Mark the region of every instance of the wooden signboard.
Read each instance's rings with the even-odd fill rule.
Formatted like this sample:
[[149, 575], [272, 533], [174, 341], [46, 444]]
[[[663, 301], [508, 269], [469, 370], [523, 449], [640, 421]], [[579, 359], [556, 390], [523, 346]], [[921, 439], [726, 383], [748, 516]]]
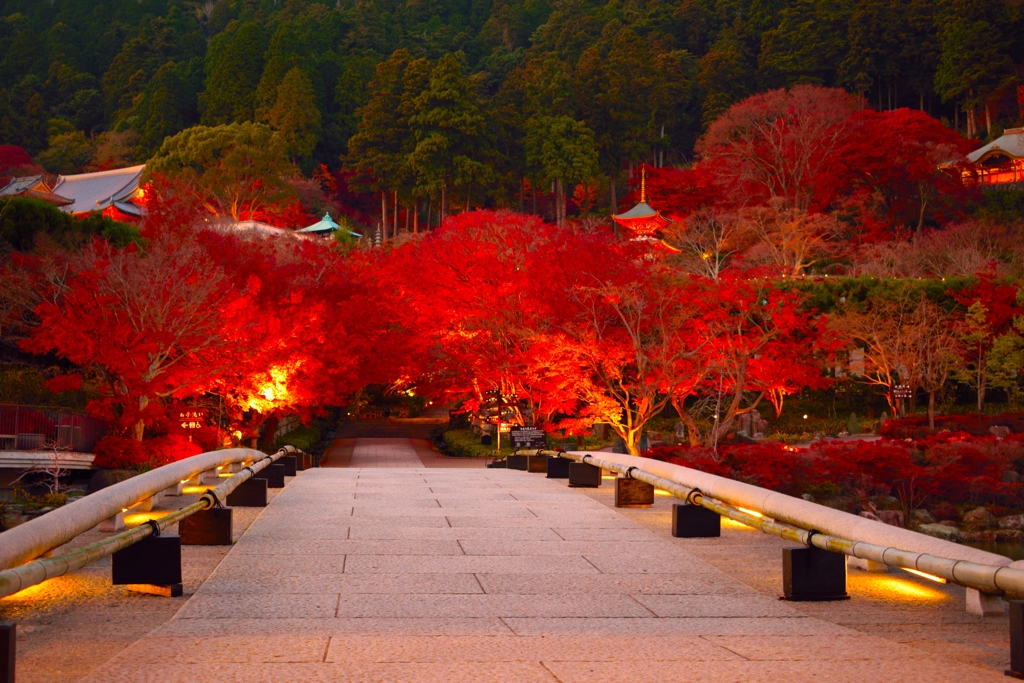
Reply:
[[206, 427], [207, 411], [204, 409], [184, 409], [178, 411], [178, 421], [182, 429], [200, 429]]

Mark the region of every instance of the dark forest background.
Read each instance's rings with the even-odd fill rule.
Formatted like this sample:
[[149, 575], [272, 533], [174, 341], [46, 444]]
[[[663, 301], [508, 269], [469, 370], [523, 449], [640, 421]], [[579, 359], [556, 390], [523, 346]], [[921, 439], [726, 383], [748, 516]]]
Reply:
[[[342, 0], [332, 5], [300, 0], [221, 0], [203, 3], [174, 0], [9, 0], [0, 4], [0, 144], [20, 146], [50, 173], [100, 169], [146, 161], [159, 151], [164, 139], [190, 127], [254, 121], [280, 132], [291, 160], [307, 177], [319, 166], [362, 170], [367, 188], [395, 190], [415, 196], [433, 195], [438, 185], [465, 190], [459, 204], [511, 205], [524, 202], [523, 178], [545, 179], [545, 142], [569, 144], [567, 177], [601, 179], [594, 201], [605, 206], [621, 194], [629, 171], [641, 161], [655, 166], [688, 164], [701, 131], [732, 104], [756, 92], [805, 82], [844, 87], [875, 109], [919, 108], [969, 136], [990, 139], [1021, 120], [1017, 91], [1019, 65], [1024, 59], [1021, 5], [1003, 0], [664, 0], [594, 2], [577, 0]], [[421, 142], [433, 135], [444, 144], [444, 160]]]

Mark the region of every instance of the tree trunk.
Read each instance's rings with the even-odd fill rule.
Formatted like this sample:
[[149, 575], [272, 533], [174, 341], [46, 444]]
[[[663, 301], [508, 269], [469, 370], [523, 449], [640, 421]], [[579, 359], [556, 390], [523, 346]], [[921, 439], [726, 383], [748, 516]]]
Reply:
[[555, 225], [561, 227], [562, 221], [562, 181], [557, 179], [555, 181]]
[[521, 175], [520, 182], [519, 207], [519, 213], [525, 213], [525, 179]]
[[695, 447], [701, 445], [700, 434], [695, 422], [692, 417], [685, 408], [682, 402], [677, 397], [673, 397], [672, 404], [680, 418], [687, 427], [687, 438], [690, 446]]
[[532, 215], [537, 215], [537, 191], [535, 186], [532, 186]]
[[382, 213], [381, 234], [382, 241], [386, 240], [388, 236], [387, 221], [387, 199], [386, 192], [382, 190], [381, 193], [381, 209]]
[[[143, 440], [145, 424], [143, 420], [139, 419], [132, 427], [132, 434], [133, 438], [141, 442]], [[148, 397], [143, 396], [138, 399], [138, 403], [140, 412], [144, 411], [148, 405], [149, 401]]]
[[439, 214], [439, 225], [443, 224], [443, 221], [448, 214], [447, 195], [447, 190], [446, 186], [442, 186], [441, 193], [440, 205]]
[[567, 193], [565, 181], [560, 181], [559, 185], [560, 211], [561, 225], [565, 225], [567, 210]]
[[639, 448], [639, 442], [643, 428], [631, 428], [626, 430], [625, 444], [630, 455], [638, 458], [641, 454]]
[[418, 228], [419, 208], [418, 199], [415, 199], [413, 203], [413, 234], [418, 234]]
[[392, 231], [393, 237], [397, 238], [399, 229], [399, 206], [397, 198], [397, 191], [394, 191], [393, 196], [394, 205], [393, 210], [393, 214], [394, 218], [392, 223], [393, 227]]
[[987, 135], [991, 136], [992, 131], [992, 127], [991, 108], [987, 99], [984, 104], [985, 115], [986, 119], [986, 123]]
[[934, 419], [935, 413], [935, 391], [928, 391], [928, 422], [930, 431], [935, 429]]
[[986, 382], [983, 375], [979, 380], [978, 384], [977, 399], [977, 405], [979, 414], [983, 413], [982, 412], [985, 399], [986, 389]]

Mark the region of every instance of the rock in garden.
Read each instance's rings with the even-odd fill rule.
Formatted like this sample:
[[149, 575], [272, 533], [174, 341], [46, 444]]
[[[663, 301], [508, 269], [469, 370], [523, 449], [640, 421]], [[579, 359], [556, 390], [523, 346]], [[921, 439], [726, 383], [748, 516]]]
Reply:
[[904, 516], [902, 512], [897, 510], [880, 510], [877, 514], [878, 519], [886, 524], [902, 528], [904, 527]]
[[1024, 530], [1024, 514], [1023, 514], [1002, 517], [997, 520], [997, 525], [1000, 529], [1011, 530]]
[[989, 427], [989, 432], [993, 435], [1000, 439], [1005, 438], [1010, 434], [1010, 429], [1006, 426], [998, 426], [994, 425]]
[[869, 511], [862, 511], [858, 514], [862, 517], [873, 521], [877, 521], [881, 522], [882, 520], [875, 514]]
[[944, 540], [956, 542], [961, 539], [961, 532], [955, 527], [948, 526], [941, 524], [922, 524], [917, 529], [918, 532]]
[[995, 541], [997, 532], [993, 531], [980, 531], [978, 532], [966, 532], [961, 535], [962, 540], [972, 542], [988, 542]]
[[1024, 531], [1017, 529], [1001, 529], [995, 532], [995, 540], [999, 542], [1010, 543], [1024, 543]]
[[993, 519], [991, 514], [985, 507], [979, 507], [963, 515], [963, 528], [967, 531], [974, 532], [984, 530], [994, 525]]
[[1019, 482], [1021, 478], [1019, 473], [1013, 470], [1008, 470], [1003, 473], [1002, 477], [1002, 481], [1008, 483], [1015, 483]]
[[936, 521], [929, 511], [924, 509], [918, 509], [912, 511], [911, 515], [912, 523], [914, 527], [924, 524], [934, 524]]

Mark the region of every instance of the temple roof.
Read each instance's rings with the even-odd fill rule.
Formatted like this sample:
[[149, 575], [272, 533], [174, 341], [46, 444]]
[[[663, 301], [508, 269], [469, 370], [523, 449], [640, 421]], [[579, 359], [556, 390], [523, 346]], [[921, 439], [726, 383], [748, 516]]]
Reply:
[[329, 232], [340, 229], [356, 237], [362, 237], [362, 235], [347, 229], [336, 223], [330, 216], [328, 211], [320, 221], [304, 228], [297, 230], [298, 233], [322, 233]]
[[17, 177], [11, 179], [7, 185], [0, 189], [0, 196], [26, 196], [43, 200], [59, 206], [71, 204], [74, 200], [53, 193], [41, 175]]
[[967, 159], [974, 164], [996, 154], [1002, 154], [1014, 159], [1024, 158], [1024, 128], [1014, 128], [1005, 130], [1005, 134], [990, 143], [968, 154]]
[[341, 226], [336, 223], [330, 216], [329, 213], [325, 213], [323, 219], [307, 227], [297, 230], [297, 232], [304, 233], [313, 233], [333, 231], [339, 229]]
[[614, 221], [637, 235], [647, 236], [656, 234], [670, 222], [662, 216], [645, 202], [642, 201], [628, 211], [612, 216]]
[[122, 204], [130, 204], [139, 187], [141, 178], [145, 165], [100, 172], [61, 176], [53, 189], [55, 193], [71, 199], [74, 203], [62, 209], [71, 213], [85, 213], [93, 211], [101, 211], [113, 205], [126, 213], [133, 211], [142, 214], [138, 206], [132, 204], [130, 209], [126, 209]]
[[207, 224], [210, 228], [224, 232], [229, 232], [245, 236], [268, 237], [286, 237], [306, 239], [312, 239], [307, 235], [299, 235], [299, 231], [295, 231], [252, 220], [235, 221], [227, 219]]
[[642, 201], [631, 209], [621, 214], [614, 215], [613, 218], [617, 220], [627, 220], [649, 218], [659, 214], [644, 201]]

